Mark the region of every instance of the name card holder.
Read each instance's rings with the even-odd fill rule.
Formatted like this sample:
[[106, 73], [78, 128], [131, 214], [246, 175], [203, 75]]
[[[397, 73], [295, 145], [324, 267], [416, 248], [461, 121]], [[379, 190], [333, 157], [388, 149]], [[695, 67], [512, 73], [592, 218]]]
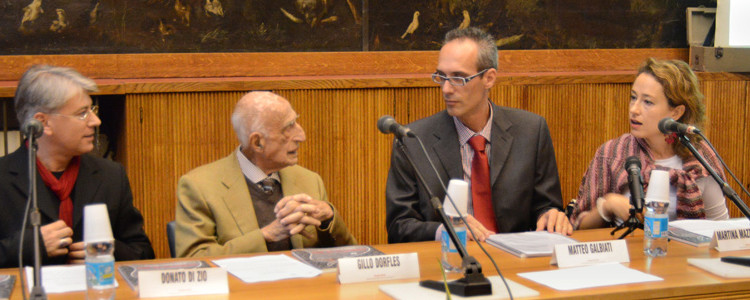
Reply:
[[343, 284], [350, 283], [415, 278], [420, 278], [418, 254], [416, 253], [400, 254], [360, 257], [344, 258], [338, 259], [338, 281]]
[[165, 297], [217, 294], [229, 294], [227, 274], [226, 270], [221, 268], [196, 268], [194, 269], [150, 270], [146, 271], [142, 270], [138, 272], [138, 289], [140, 298]]
[[553, 252], [550, 264], [556, 264], [561, 268], [581, 266], [615, 262], [616, 263], [629, 262], [629, 255], [627, 245], [625, 240], [614, 240], [612, 241], [605, 241], [589, 242], [569, 244], [558, 244], [554, 246]]
[[715, 230], [708, 248], [714, 248], [721, 252], [726, 251], [746, 250], [750, 248], [750, 228], [744, 228], [740, 229]]

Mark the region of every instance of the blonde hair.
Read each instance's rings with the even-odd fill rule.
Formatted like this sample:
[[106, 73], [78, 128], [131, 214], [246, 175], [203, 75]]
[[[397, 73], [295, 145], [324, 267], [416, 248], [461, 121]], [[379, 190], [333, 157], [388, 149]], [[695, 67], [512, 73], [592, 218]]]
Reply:
[[[685, 109], [684, 113], [677, 121], [682, 123], [691, 125], [702, 130], [706, 119], [706, 108], [703, 102], [704, 96], [700, 90], [698, 79], [687, 63], [679, 60], [661, 60], [653, 58], [648, 58], [638, 71], [638, 75], [645, 73], [650, 75], [656, 79], [662, 86], [670, 107], [674, 108], [683, 105]], [[691, 153], [680, 143], [672, 144], [673, 149], [683, 160], [687, 158], [691, 157]], [[688, 136], [694, 145], [698, 145], [702, 140], [700, 136], [689, 134]]]

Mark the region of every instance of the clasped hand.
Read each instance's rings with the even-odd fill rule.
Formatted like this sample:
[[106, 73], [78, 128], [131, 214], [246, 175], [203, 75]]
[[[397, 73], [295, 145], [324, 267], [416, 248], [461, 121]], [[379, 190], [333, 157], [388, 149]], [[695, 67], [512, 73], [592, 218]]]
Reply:
[[320, 226], [322, 221], [328, 220], [333, 217], [333, 212], [330, 205], [324, 201], [316, 200], [305, 194], [298, 194], [282, 198], [277, 204], [274, 209], [276, 219], [270, 224], [262, 228], [261, 230], [266, 241], [278, 241], [299, 233], [308, 238], [314, 238], [310, 232], [303, 230], [307, 225]]
[[43, 239], [48, 257], [55, 257], [64, 255], [68, 255], [68, 260], [72, 263], [83, 263], [85, 259], [85, 245], [83, 241], [74, 243], [72, 237], [74, 231], [61, 220], [51, 223], [40, 227], [40, 231]]

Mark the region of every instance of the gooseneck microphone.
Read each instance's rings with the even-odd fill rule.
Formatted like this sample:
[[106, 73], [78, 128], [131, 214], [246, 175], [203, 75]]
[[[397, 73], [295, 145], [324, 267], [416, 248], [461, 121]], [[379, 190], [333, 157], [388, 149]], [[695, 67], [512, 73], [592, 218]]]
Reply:
[[393, 133], [396, 137], [400, 138], [407, 137], [416, 137], [414, 133], [407, 127], [400, 124], [390, 115], [384, 115], [378, 119], [377, 124], [378, 129], [384, 134], [388, 134]]
[[629, 156], [624, 163], [624, 167], [628, 174], [628, 179], [629, 187], [631, 195], [631, 202], [636, 210], [637, 212], [641, 212], [643, 205], [644, 198], [643, 183], [641, 173], [641, 163], [639, 159], [635, 156]]
[[[451, 293], [461, 296], [492, 295], [492, 283], [483, 275], [481, 265], [474, 257], [470, 256], [456, 234], [453, 226], [444, 212], [442, 204], [432, 191], [420, 170], [407, 150], [404, 137], [414, 137], [421, 148], [422, 153], [437, 176], [441, 187], [446, 190], [435, 167], [420, 138], [406, 127], [399, 124], [390, 115], [384, 115], [377, 122], [378, 129], [383, 133], [388, 134], [392, 133], [398, 138], [394, 140], [395, 145], [394, 150], [398, 149], [415, 172], [417, 183], [424, 188], [439, 219], [462, 258], [462, 266], [464, 270], [464, 278], [449, 282], [430, 280], [420, 281], [420, 286], [440, 291], [445, 291], [447, 286]], [[510, 299], [513, 299], [511, 291], [495, 262], [482, 246], [477, 242], [480, 248], [487, 254], [506, 286]], [[446, 197], [450, 199], [451, 205], [459, 212], [459, 216], [466, 223], [447, 190]], [[471, 228], [467, 226], [468, 231], [474, 235]]]
[[678, 122], [671, 118], [663, 118], [658, 124], [658, 129], [664, 134], [678, 133], [679, 134], [697, 134], [701, 131], [699, 129], [693, 126]]
[[27, 138], [32, 136], [35, 138], [40, 138], [43, 132], [43, 127], [42, 123], [38, 120], [32, 118], [24, 124], [23, 129], [22, 127], [22, 132]]

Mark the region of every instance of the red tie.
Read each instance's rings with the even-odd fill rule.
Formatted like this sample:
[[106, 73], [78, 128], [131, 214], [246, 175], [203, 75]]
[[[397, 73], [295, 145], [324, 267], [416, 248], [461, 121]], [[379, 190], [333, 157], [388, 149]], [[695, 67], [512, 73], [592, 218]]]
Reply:
[[490, 187], [489, 169], [488, 160], [485, 150], [485, 145], [486, 141], [483, 136], [477, 135], [470, 139], [468, 143], [474, 150], [474, 156], [472, 160], [471, 171], [471, 190], [474, 213], [475, 218], [481, 223], [490, 231], [497, 232], [497, 227], [495, 221], [495, 215], [492, 203], [492, 195]]

